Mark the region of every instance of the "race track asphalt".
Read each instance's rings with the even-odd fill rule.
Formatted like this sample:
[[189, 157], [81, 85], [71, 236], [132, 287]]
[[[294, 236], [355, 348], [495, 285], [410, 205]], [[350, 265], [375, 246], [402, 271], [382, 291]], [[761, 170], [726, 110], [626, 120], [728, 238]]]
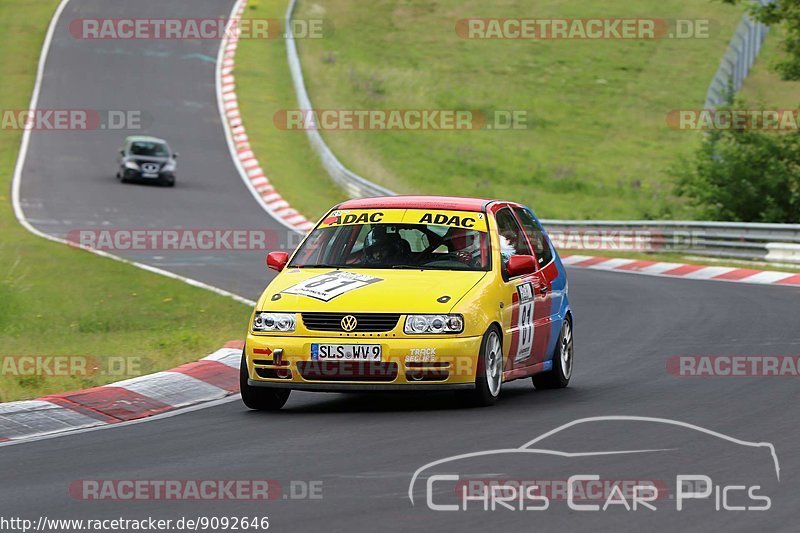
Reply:
[[[127, 130], [65, 131], [33, 131], [21, 179], [21, 203], [26, 217], [39, 230], [62, 237], [79, 230], [115, 229], [188, 230], [219, 229], [267, 230], [279, 243], [287, 242], [287, 230], [261, 209], [239, 176], [228, 149], [217, 104], [215, 84], [215, 67], [219, 43], [215, 40], [77, 40], [69, 30], [70, 22], [83, 18], [228, 18], [233, 1], [181, 0], [165, 3], [152, 0], [108, 1], [71, 0], [63, 12], [50, 49], [39, 99], [38, 109], [84, 109], [140, 112], [142, 126]], [[271, 277], [265, 272], [263, 251], [204, 251], [114, 250], [117, 255], [163, 268], [254, 299]], [[165, 138], [178, 153], [178, 183], [173, 189], [147, 184], [121, 184], [114, 178], [117, 168], [117, 156], [126, 135], [147, 134]]]
[[[674, 355], [797, 355], [800, 351], [800, 290], [788, 287], [754, 286], [570, 269], [570, 290], [576, 321], [576, 368], [570, 388], [558, 391], [535, 391], [528, 380], [504, 386], [502, 400], [492, 408], [464, 410], [450, 394], [331, 394], [293, 393], [285, 409], [276, 413], [249, 412], [238, 400], [171, 417], [0, 448], [0, 516], [66, 518], [269, 517], [271, 531], [460, 531], [796, 530], [800, 471], [797, 378], [732, 378], [678, 377], [667, 372], [667, 360]], [[49, 56], [39, 108], [143, 109], [154, 119], [147, 132], [167, 137], [181, 154], [179, 184], [174, 190], [115, 182], [115, 152], [127, 132], [34, 132], [21, 181], [25, 214], [38, 229], [57, 235], [84, 228], [271, 228], [283, 231], [254, 201], [231, 163], [216, 105], [213, 63], [196, 55], [216, 58], [217, 42], [77, 41], [66, 30], [70, 20], [80, 17], [222, 17], [230, 11], [230, 1], [181, 0], [168, 3], [73, 0], [64, 12]], [[657, 510], [578, 512], [555, 500], [545, 511], [430, 511], [425, 504], [424, 489], [412, 507], [407, 493], [413, 473], [427, 463], [453, 455], [502, 448], [515, 448], [543, 433], [581, 417], [629, 415], [676, 419], [746, 441], [773, 443], [780, 462], [779, 483], [762, 457], [741, 444], [722, 448], [696, 434], [649, 426], [644, 434], [635, 422], [578, 427], [557, 442], [559, 447], [595, 450], [680, 449], [680, 454], [598, 457], [589, 466], [622, 480], [629, 471], [669, 481], [677, 474], [714, 473], [714, 480], [736, 479], [767, 486], [772, 503], [770, 511], [715, 511], [713, 500], [694, 501], [687, 511], [675, 512], [673, 499], [660, 502]], [[96, 501], [77, 499], [68, 489], [76, 480], [278, 480], [285, 495], [304, 482], [322, 482], [322, 499], [280, 498], [275, 501]], [[237, 254], [120, 254], [254, 298], [268, 281], [261, 252]], [[508, 465], [484, 459], [453, 473], [480, 478], [541, 475], [553, 480], [580, 473], [566, 462], [543, 462], [531, 473], [526, 458], [516, 458]]]

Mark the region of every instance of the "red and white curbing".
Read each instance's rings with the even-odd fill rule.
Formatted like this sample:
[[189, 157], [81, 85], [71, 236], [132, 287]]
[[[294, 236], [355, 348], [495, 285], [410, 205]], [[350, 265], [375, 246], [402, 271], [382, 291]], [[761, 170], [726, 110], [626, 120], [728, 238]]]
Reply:
[[677, 263], [580, 255], [566, 255], [561, 255], [562, 261], [565, 265], [575, 267], [669, 277], [676, 277], [684, 279], [694, 279], [735, 282], [740, 283], [790, 285], [800, 286], [800, 274], [774, 271], [767, 271], [730, 267], [697, 265]]
[[[242, 119], [237, 98], [234, 74], [235, 55], [239, 39], [238, 35], [226, 35], [221, 46], [221, 61], [217, 62], [218, 73], [217, 78], [221, 109], [228, 134], [231, 151], [240, 173], [255, 195], [261, 202], [266, 211], [289, 228], [305, 233], [315, 226], [288, 203], [276, 190], [267, 178], [252, 149]], [[231, 13], [231, 22], [238, 25], [246, 5], [246, 0], [239, 0]]]
[[160, 372], [85, 390], [46, 396], [35, 400], [0, 403], [0, 443], [140, 419], [196, 404], [220, 399], [239, 392], [239, 369], [243, 341], [230, 341], [225, 347], [198, 361], [188, 363], [168, 371]]

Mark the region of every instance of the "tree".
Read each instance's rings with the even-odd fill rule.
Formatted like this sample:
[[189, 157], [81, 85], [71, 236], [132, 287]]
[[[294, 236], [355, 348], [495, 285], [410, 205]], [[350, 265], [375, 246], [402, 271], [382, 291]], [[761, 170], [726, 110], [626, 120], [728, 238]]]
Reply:
[[698, 210], [698, 215], [705, 219], [746, 222], [769, 222], [800, 223], [800, 132], [779, 133], [746, 129], [736, 130], [714, 131], [705, 136], [702, 144], [692, 160], [684, 162], [673, 171], [677, 179], [677, 192], [688, 199]]
[[[752, 0], [746, 0], [749, 4], [748, 9], [753, 17], [764, 24], [771, 25], [783, 24], [786, 30], [786, 35], [782, 45], [787, 57], [776, 64], [775, 67], [782, 79], [795, 81], [800, 80], [800, 0], [777, 0], [766, 5], [762, 5]], [[743, 0], [721, 0], [725, 3], [735, 5]]]

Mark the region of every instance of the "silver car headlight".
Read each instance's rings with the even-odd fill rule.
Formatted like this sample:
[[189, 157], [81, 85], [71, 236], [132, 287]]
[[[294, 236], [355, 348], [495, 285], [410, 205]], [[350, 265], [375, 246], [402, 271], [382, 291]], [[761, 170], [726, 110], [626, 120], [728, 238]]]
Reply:
[[125, 168], [135, 170], [139, 170], [140, 168], [138, 164], [136, 162], [132, 161], [125, 161], [124, 166], [125, 164]]
[[173, 158], [166, 163], [162, 169], [162, 171], [175, 171], [176, 167], [176, 162]]
[[454, 314], [438, 315], [440, 314], [429, 315], [413, 314], [406, 317], [404, 328], [405, 334], [451, 334], [462, 333], [464, 326], [463, 316]]
[[296, 328], [296, 321], [295, 314], [291, 313], [257, 312], [254, 317], [252, 328], [254, 332], [286, 332], [284, 333], [294, 332]]

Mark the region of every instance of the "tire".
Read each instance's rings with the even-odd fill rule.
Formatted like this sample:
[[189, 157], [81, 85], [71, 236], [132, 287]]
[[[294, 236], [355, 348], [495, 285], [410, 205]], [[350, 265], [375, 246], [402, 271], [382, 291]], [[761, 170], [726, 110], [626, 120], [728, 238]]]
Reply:
[[162, 184], [163, 185], [167, 187], [174, 187], [175, 185], [175, 179], [174, 177], [172, 178], [168, 178], [163, 181]]
[[574, 353], [572, 327], [571, 319], [568, 316], [563, 322], [553, 357], [553, 365], [552, 370], [532, 376], [532, 382], [536, 389], [555, 389], [567, 387], [571, 378], [574, 361]]
[[475, 389], [461, 392], [462, 401], [469, 406], [484, 407], [492, 405], [496, 402], [499, 396], [502, 383], [503, 361], [502, 338], [497, 328], [492, 326], [485, 333], [482, 340], [478, 362], [478, 366], [476, 370]]
[[250, 386], [247, 382], [249, 378], [245, 353], [245, 349], [243, 349], [240, 370], [240, 390], [243, 402], [249, 409], [267, 411], [271, 411], [280, 410], [288, 400], [291, 390], [289, 389], [262, 387], [256, 387]]

